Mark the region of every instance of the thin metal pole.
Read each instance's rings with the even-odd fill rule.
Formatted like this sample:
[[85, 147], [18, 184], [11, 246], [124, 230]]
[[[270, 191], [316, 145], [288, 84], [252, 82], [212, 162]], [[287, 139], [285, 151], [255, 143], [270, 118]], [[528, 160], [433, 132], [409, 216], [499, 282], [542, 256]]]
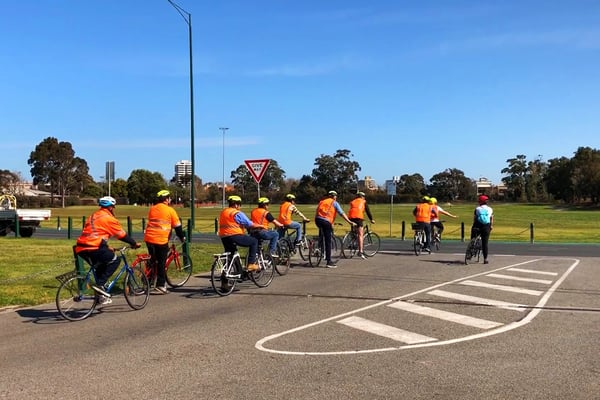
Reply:
[[226, 131], [230, 128], [225, 127], [221, 127], [219, 128], [222, 132], [223, 137], [222, 158], [222, 206], [224, 209], [225, 205], [225, 192], [226, 194], [225, 185], [225, 135]]

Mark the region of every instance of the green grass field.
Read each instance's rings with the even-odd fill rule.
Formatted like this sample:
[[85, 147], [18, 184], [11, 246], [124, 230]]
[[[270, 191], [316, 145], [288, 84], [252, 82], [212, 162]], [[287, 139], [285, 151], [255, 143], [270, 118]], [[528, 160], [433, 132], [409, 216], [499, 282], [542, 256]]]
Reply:
[[[10, 235], [0, 238], [0, 307], [43, 304], [53, 302], [59, 282], [54, 277], [73, 268], [72, 249], [75, 240], [57, 240], [37, 239], [34, 234], [33, 238], [16, 238]], [[535, 242], [578, 243], [600, 243], [600, 231], [598, 225], [600, 210], [563, 208], [545, 205], [501, 204], [490, 204], [494, 208], [495, 222], [490, 241], [530, 242], [530, 224], [534, 226]], [[411, 238], [410, 224], [413, 220], [412, 211], [414, 204], [370, 205], [376, 224], [371, 227], [384, 238], [400, 238], [403, 220], [406, 228], [405, 236]], [[463, 224], [467, 235], [472, 221], [473, 204], [441, 205], [459, 218], [444, 217], [446, 229], [444, 235], [444, 240], [461, 240], [461, 224]], [[67, 229], [69, 218], [73, 229], [80, 230], [84, 219], [98, 207], [78, 207], [52, 210], [53, 218], [43, 224], [43, 229], [56, 229], [60, 225], [62, 229]], [[148, 207], [118, 206], [115, 213], [126, 228], [128, 216], [131, 220], [131, 225], [134, 238], [141, 241], [143, 221], [148, 211]], [[223, 251], [219, 244], [212, 245], [194, 244], [191, 251], [195, 274], [210, 269], [213, 254]], [[196, 208], [194, 232], [214, 233], [215, 221], [220, 211], [220, 207], [208, 208]], [[300, 210], [308, 217], [312, 219], [314, 215], [315, 205], [299, 205]], [[190, 217], [190, 209], [176, 208], [180, 216], [186, 222]], [[308, 234], [318, 234], [313, 222], [307, 224]], [[251, 206], [244, 206], [242, 210], [248, 215], [251, 210]], [[347, 225], [338, 228], [339, 235], [347, 230]], [[271, 212], [277, 214], [279, 205], [273, 205]], [[143, 246], [138, 252], [146, 252]]]

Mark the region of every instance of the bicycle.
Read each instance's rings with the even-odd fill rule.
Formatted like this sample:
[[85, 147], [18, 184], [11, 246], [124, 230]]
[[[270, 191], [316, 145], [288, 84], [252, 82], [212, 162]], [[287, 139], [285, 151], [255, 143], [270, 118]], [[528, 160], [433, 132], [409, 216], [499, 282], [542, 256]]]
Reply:
[[[438, 252], [441, 246], [441, 236], [440, 234], [437, 226], [432, 224], [431, 227], [431, 239], [432, 245], [435, 249]], [[439, 222], [445, 222], [443, 220]]]
[[465, 253], [465, 266], [475, 258], [477, 263], [480, 261], [480, 257], [482, 249], [482, 241], [480, 232], [478, 228], [473, 228], [473, 232], [475, 233], [475, 237], [472, 238], [467, 246]]
[[[96, 279], [94, 266], [90, 264], [88, 271], [84, 275], [74, 270], [55, 277], [60, 283], [55, 300], [58, 311], [64, 318], [70, 321], [77, 321], [85, 319], [92, 314], [99, 302], [100, 296], [92, 287], [95, 283]], [[130, 266], [127, 261], [126, 253], [131, 247], [127, 246], [116, 250], [123, 264], [116, 275], [105, 286], [107, 293], [111, 292], [122, 277], [124, 297], [131, 308], [137, 310], [144, 308], [148, 302], [150, 289], [148, 279], [141, 268]]]
[[[308, 259], [309, 257], [309, 265], [312, 267], [318, 267], [325, 254], [324, 239], [319, 228], [319, 236], [313, 240], [316, 240], [312, 247], [309, 250]], [[342, 254], [342, 240], [334, 234], [332, 235], [331, 252], [331, 258], [333, 262], [337, 262], [340, 258]]]
[[[165, 264], [165, 269], [166, 281], [169, 286], [173, 288], [182, 287], [188, 281], [191, 276], [193, 267], [192, 261], [186, 250], [187, 243], [182, 243], [182, 251], [178, 252], [175, 242], [171, 242], [168, 255]], [[151, 262], [151, 255], [147, 254], [140, 254], [132, 264], [133, 268], [139, 265], [143, 266], [143, 270], [150, 283], [150, 287], [156, 287], [157, 271], [155, 263]]]
[[[372, 257], [377, 254], [380, 248], [381, 242], [380, 238], [378, 234], [370, 231], [368, 223], [363, 226], [363, 254], [368, 257]], [[352, 226], [351, 230], [342, 238], [342, 256], [345, 258], [352, 258], [358, 251], [358, 226]]]
[[411, 225], [414, 232], [413, 247], [415, 255], [419, 256], [425, 248], [426, 236], [425, 231], [422, 225], [418, 223], [412, 223]]
[[314, 238], [309, 238], [306, 234], [306, 221], [303, 221], [302, 234], [302, 238], [296, 245], [296, 233], [295, 229], [287, 228], [284, 229], [284, 235], [278, 240], [277, 247], [277, 251], [279, 259], [275, 267], [276, 272], [280, 275], [285, 275], [289, 270], [291, 262], [291, 257], [297, 253], [298, 253], [303, 261], [307, 261], [310, 253], [310, 249], [314, 247]]
[[269, 253], [262, 250], [262, 243], [259, 242], [259, 251], [257, 257], [257, 264], [260, 266], [258, 271], [248, 272], [243, 269], [242, 260], [237, 248], [234, 253], [228, 252], [213, 254], [214, 260], [211, 267], [210, 279], [213, 290], [220, 296], [227, 296], [233, 292], [237, 283], [243, 281], [247, 276], [251, 279], [255, 285], [262, 288], [269, 286], [273, 279], [275, 262]]

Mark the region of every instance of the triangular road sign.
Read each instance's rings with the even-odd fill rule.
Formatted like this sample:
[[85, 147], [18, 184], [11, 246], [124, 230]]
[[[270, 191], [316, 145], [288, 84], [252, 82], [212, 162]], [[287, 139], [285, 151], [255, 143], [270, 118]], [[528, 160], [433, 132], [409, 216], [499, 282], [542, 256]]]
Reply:
[[270, 162], [270, 159], [260, 159], [258, 160], [246, 160], [244, 161], [248, 170], [253, 177], [257, 184], [259, 184]]

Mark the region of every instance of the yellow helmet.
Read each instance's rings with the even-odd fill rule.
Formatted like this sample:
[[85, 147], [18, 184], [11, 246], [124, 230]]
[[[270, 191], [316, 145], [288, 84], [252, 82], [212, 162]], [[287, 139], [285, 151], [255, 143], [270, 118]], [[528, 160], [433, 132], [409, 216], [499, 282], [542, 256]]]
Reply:
[[270, 203], [269, 199], [265, 197], [262, 197], [258, 199], [258, 205], [268, 204]]
[[170, 196], [170, 192], [167, 190], [161, 190], [157, 193], [157, 197], [168, 197]]
[[437, 203], [437, 199], [435, 197], [431, 197], [429, 200], [430, 203], [435, 204]]
[[288, 194], [284, 197], [288, 200], [295, 200], [296, 198], [297, 197], [293, 194]]
[[240, 196], [234, 195], [232, 195], [228, 197], [228, 202], [231, 204], [240, 203], [241, 205], [242, 201], [242, 200]]

